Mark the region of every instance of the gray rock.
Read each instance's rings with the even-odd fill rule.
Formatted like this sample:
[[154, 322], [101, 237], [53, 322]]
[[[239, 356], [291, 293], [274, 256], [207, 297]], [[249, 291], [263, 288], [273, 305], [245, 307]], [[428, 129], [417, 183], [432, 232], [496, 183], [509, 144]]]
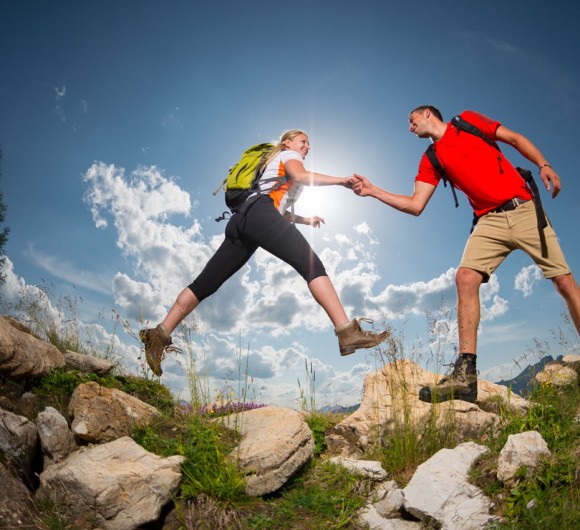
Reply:
[[373, 505], [370, 505], [359, 512], [359, 522], [366, 528], [370, 530], [420, 530], [425, 527], [419, 522], [405, 520], [398, 518], [385, 518], [379, 513]]
[[290, 409], [270, 406], [223, 417], [217, 419], [230, 429], [234, 429], [242, 435], [242, 441], [231, 455], [238, 463], [245, 474], [246, 494], [250, 496], [258, 496], [277, 491], [313, 456], [315, 447], [313, 435], [300, 413]]
[[57, 410], [52, 407], [48, 407], [37, 415], [37, 427], [44, 459], [44, 467], [60, 462], [64, 459], [77, 448], [74, 438], [66, 420]]
[[77, 370], [83, 372], [89, 372], [99, 374], [105, 374], [111, 371], [114, 365], [109, 361], [105, 359], [75, 352], [66, 350], [63, 355], [65, 360], [66, 368], [70, 370]]
[[17, 380], [24, 378], [38, 378], [48, 374], [56, 368], [64, 367], [65, 362], [62, 353], [53, 345], [36, 337], [26, 326], [11, 317], [3, 316], [0, 320], [0, 373]]
[[35, 495], [36, 499], [51, 497], [69, 520], [92, 522], [92, 528], [100, 528], [104, 530], [133, 530], [158, 519], [163, 506], [168, 503], [176, 492], [181, 480], [180, 466], [184, 459], [179, 456], [163, 458], [148, 452], [127, 436], [111, 442], [88, 448], [82, 448], [60, 463], [51, 466], [40, 475], [40, 486]]
[[403, 489], [405, 510], [426, 523], [438, 522], [443, 530], [474, 530], [482, 528], [494, 518], [490, 515], [491, 501], [485, 497], [482, 491], [468, 482], [468, 472], [479, 456], [488, 451], [486, 447], [478, 445], [473, 442], [466, 442], [453, 449], [443, 449], [418, 467], [409, 484]]
[[[439, 375], [426, 371], [413, 362], [405, 360], [391, 363], [379, 370], [366, 376], [361, 404], [357, 411], [335, 426], [326, 438], [330, 453], [346, 457], [360, 457], [371, 443], [377, 442], [379, 438], [389, 436], [402, 426], [415, 428], [419, 433], [425, 425], [434, 422], [436, 428], [443, 428], [449, 424], [451, 415], [457, 437], [461, 439], [477, 436], [499, 427], [499, 414], [481, 409], [478, 405], [458, 400], [453, 400], [434, 405], [420, 401], [418, 397], [420, 388], [439, 379]], [[518, 410], [526, 410], [528, 405], [526, 400], [511, 392], [504, 386], [481, 380], [478, 383], [478, 404], [492, 398]]]
[[504, 483], [513, 485], [516, 481], [515, 476], [519, 468], [523, 466], [533, 470], [538, 466], [542, 458], [552, 455], [551, 454], [546, 443], [538, 432], [534, 431], [529, 431], [508, 436], [507, 440], [499, 455], [497, 473], [497, 478]]
[[102, 387], [96, 383], [92, 382], [79, 385], [73, 394], [69, 406], [69, 412], [72, 418], [72, 431], [75, 437], [86, 442], [97, 443], [107, 442], [121, 437], [130, 435], [135, 427], [143, 427], [149, 424], [160, 413], [157, 409], [122, 391]]
[[341, 457], [333, 457], [328, 460], [337, 465], [341, 465], [353, 473], [374, 480], [384, 480], [387, 476], [386, 472], [378, 461], [363, 460]]
[[30, 482], [33, 474], [33, 463], [38, 450], [38, 435], [36, 426], [25, 417], [17, 415], [11, 412], [0, 409], [0, 449], [9, 460], [13, 462], [20, 471], [23, 478]]
[[0, 528], [5, 529], [9, 529], [24, 528], [32, 530], [39, 530], [47, 527], [42, 523], [39, 512], [33, 502], [32, 495], [28, 489], [10, 470], [7, 466], [0, 461], [0, 483], [3, 485], [0, 489]]

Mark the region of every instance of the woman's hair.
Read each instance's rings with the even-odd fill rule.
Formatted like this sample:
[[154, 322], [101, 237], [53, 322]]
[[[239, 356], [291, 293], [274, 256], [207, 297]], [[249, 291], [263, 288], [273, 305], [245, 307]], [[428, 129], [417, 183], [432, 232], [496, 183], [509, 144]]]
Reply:
[[307, 135], [305, 132], [299, 129], [291, 129], [284, 132], [281, 136], [275, 147], [266, 160], [265, 165], [269, 164], [275, 157], [278, 154], [286, 149], [286, 148], [283, 142], [287, 140], [293, 140], [297, 136], [301, 134]]

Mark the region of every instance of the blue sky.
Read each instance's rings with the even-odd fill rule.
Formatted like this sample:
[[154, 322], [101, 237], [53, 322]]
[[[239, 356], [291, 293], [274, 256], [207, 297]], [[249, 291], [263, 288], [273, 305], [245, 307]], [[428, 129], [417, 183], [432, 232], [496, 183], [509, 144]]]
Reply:
[[[544, 202], [573, 271], [579, 271], [578, 229], [577, 124], [580, 113], [580, 76], [578, 69], [580, 7], [562, 2], [517, 1], [480, 3], [460, 1], [398, 3], [373, 0], [296, 1], [282, 5], [264, 1], [56, 1], [4, 0], [0, 5], [0, 145], [3, 154], [1, 187], [8, 210], [7, 280], [2, 300], [15, 303], [22, 294], [47, 284], [56, 295], [78, 297], [80, 315], [92, 339], [110, 343], [114, 310], [138, 330], [140, 318], [156, 324], [164, 315], [180, 290], [196, 276], [223, 237], [224, 224], [213, 221], [225, 208], [222, 196], [211, 193], [246, 146], [276, 138], [286, 129], [300, 127], [310, 134], [311, 149], [305, 167], [340, 177], [360, 172], [389, 191], [410, 194], [419, 159], [428, 144], [407, 132], [408, 111], [419, 104], [434, 103], [448, 119], [464, 109], [479, 110], [527, 136], [537, 144], [563, 180], [562, 194], [554, 201], [544, 192]], [[406, 355], [433, 369], [437, 355], [452, 359], [456, 342], [454, 274], [469, 230], [471, 212], [464, 196], [455, 210], [450, 191], [441, 186], [420, 218], [410, 217], [342, 188], [309, 189], [297, 205], [297, 214], [324, 216], [326, 223], [320, 230], [301, 227], [324, 262], [350, 316], [366, 316], [392, 325]], [[162, 381], [187, 400], [187, 358], [206, 374], [209, 392], [225, 388], [240, 375], [240, 353], [256, 400], [297, 407], [306, 379], [305, 360], [316, 373], [316, 399], [320, 405], [358, 403], [364, 375], [380, 367], [381, 357], [371, 350], [340, 358], [332, 327], [295, 272], [261, 251], [247, 266], [195, 312], [197, 328], [183, 356], [168, 360]], [[482, 319], [479, 342], [479, 370], [491, 380], [517, 373], [538, 342], [549, 353], [560, 355], [559, 328], [572, 346], [579, 341], [561, 318], [565, 307], [550, 283], [540, 278], [527, 255], [514, 252], [482, 291]], [[139, 344], [118, 328], [113, 355], [127, 371], [139, 372]], [[504, 152], [517, 165], [530, 165], [507, 147]]]

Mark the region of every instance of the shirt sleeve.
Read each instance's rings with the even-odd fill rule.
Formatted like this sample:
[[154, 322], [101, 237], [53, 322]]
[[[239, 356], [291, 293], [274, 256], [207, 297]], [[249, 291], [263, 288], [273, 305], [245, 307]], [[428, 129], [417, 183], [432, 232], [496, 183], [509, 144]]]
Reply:
[[432, 185], [437, 186], [441, 178], [439, 174], [435, 169], [427, 157], [426, 153], [423, 153], [419, 165], [418, 172], [415, 178], [415, 182], [419, 181], [427, 183]]
[[464, 111], [460, 116], [468, 122], [474, 125], [480, 129], [484, 134], [495, 141], [496, 139], [496, 132], [499, 127], [501, 123], [486, 116], [480, 113], [473, 111]]
[[302, 163], [304, 162], [304, 161], [301, 155], [295, 151], [289, 150], [285, 150], [280, 153], [281, 160], [283, 164], [284, 164], [290, 160], [297, 160]]

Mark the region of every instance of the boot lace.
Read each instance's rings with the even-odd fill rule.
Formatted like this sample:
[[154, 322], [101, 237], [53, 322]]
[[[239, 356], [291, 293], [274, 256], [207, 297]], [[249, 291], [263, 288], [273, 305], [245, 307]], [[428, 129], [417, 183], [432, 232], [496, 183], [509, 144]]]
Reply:
[[160, 355], [160, 361], [164, 361], [167, 356], [169, 353], [173, 353], [182, 354], [183, 350], [180, 348], [170, 343], [170, 344], [164, 347]]

